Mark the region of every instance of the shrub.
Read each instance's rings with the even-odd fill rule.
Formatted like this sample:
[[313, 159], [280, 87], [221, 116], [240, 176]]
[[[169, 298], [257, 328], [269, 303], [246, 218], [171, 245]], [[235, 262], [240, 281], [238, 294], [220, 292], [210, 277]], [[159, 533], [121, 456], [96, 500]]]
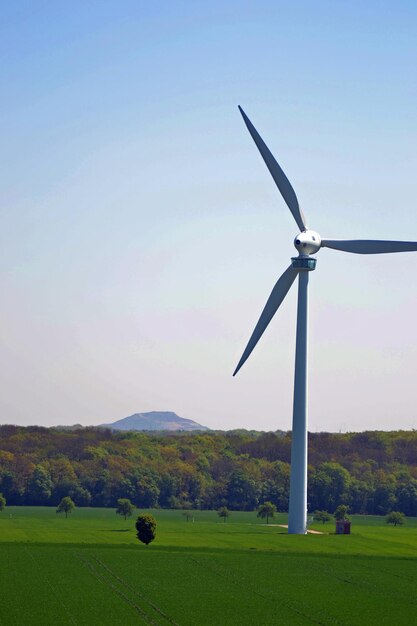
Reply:
[[135, 526], [137, 531], [137, 536], [138, 540], [147, 545], [152, 542], [155, 538], [156, 534], [156, 526], [157, 524], [155, 518], [150, 514], [142, 514], [137, 517]]

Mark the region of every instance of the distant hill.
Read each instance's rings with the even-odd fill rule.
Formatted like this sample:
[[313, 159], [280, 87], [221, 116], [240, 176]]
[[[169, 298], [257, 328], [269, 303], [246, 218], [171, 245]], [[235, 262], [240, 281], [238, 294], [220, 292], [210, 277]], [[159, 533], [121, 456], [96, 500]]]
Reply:
[[153, 412], [138, 413], [109, 424], [102, 424], [99, 426], [117, 430], [121, 430], [172, 431], [189, 431], [208, 430], [207, 427], [201, 425], [192, 420], [180, 417], [176, 413], [167, 411], [151, 411]]

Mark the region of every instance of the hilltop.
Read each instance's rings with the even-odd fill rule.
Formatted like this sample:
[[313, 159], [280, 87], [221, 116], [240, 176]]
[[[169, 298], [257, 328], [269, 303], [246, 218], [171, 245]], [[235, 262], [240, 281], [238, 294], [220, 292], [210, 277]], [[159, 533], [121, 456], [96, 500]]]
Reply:
[[152, 412], [137, 413], [112, 423], [105, 424], [101, 424], [100, 427], [105, 427], [114, 430], [121, 430], [125, 431], [129, 430], [138, 431], [200, 431], [209, 430], [204, 426], [199, 424], [193, 420], [180, 417], [176, 413], [168, 411], [150, 411]]

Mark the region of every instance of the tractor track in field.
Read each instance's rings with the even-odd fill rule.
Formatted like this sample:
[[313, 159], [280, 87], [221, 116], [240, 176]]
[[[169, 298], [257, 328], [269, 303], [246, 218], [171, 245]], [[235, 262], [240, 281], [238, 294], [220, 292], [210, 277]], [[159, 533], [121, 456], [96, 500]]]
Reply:
[[145, 610], [133, 601], [124, 593], [119, 589], [95, 567], [93, 562], [84, 556], [83, 558], [80, 554], [76, 553], [78, 559], [89, 571], [94, 578], [102, 583], [131, 607], [143, 618], [146, 623], [154, 626], [158, 626], [160, 625], [148, 615]]
[[411, 579], [409, 575], [407, 575], [395, 573], [387, 569], [379, 567], [373, 567], [368, 565], [362, 564], [360, 564], [359, 567], [374, 572], [382, 572], [387, 575], [392, 577], [401, 579], [405, 580], [409, 583], [416, 585], [417, 582], [416, 579]]
[[180, 626], [175, 620], [168, 615], [159, 607], [143, 594], [138, 591], [123, 579], [116, 574], [109, 566], [102, 561], [95, 555], [91, 555], [93, 559], [122, 585], [132, 593], [150, 606], [165, 620], [174, 626]]
[[[274, 590], [264, 587], [272, 595], [267, 595], [253, 588], [251, 581], [244, 577], [237, 575], [235, 571], [231, 570], [219, 565], [215, 566], [209, 565], [200, 561], [194, 557], [190, 557], [191, 561], [206, 570], [225, 579], [242, 589], [242, 585], [249, 591], [254, 594], [269, 602], [275, 597], [279, 603], [305, 620], [310, 623], [326, 626], [329, 624], [337, 624], [343, 626], [349, 626], [340, 620], [329, 616], [323, 612], [317, 612], [323, 614], [319, 617], [315, 618], [311, 616], [311, 608], [302, 606], [304, 610], [298, 609], [294, 604], [281, 597], [276, 597]], [[300, 605], [304, 604], [300, 601], [296, 601]]]
[[[335, 570], [328, 566], [325, 567], [315, 564], [315, 570], [319, 569], [328, 576], [345, 584], [349, 584], [362, 590], [367, 590], [371, 593], [386, 597], [386, 593], [384, 590], [380, 589], [378, 583], [372, 583], [368, 581], [362, 581], [353, 580], [348, 574], [342, 575]], [[406, 578], [404, 576], [393, 574], [387, 570], [383, 570], [360, 563], [355, 565], [358, 569], [367, 570], [373, 572], [377, 572], [384, 571], [384, 573], [401, 578]], [[407, 599], [407, 604], [417, 606], [417, 601], [412, 599], [406, 594], [390, 591], [390, 598], [396, 598], [399, 600]]]
[[[111, 568], [93, 554], [81, 554], [77, 552], [76, 556], [87, 568], [95, 578], [108, 587], [126, 603], [139, 613], [146, 623], [155, 626], [160, 626], [160, 624], [168, 622], [174, 626], [181, 626], [176, 622], [143, 594], [138, 591], [130, 585], [123, 579], [110, 569]], [[158, 614], [162, 621], [157, 621], [149, 615], [149, 610], [140, 605], [125, 593], [125, 591], [138, 598], [141, 602], [146, 604]]]

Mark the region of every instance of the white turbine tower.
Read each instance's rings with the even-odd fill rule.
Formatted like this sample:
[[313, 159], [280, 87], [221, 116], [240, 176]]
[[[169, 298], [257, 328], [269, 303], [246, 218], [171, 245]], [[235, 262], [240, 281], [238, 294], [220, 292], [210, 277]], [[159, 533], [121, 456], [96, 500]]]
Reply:
[[233, 375], [237, 373], [248, 358], [297, 277], [299, 278], [298, 295], [293, 415], [289, 515], [288, 533], [305, 535], [307, 519], [307, 357], [308, 335], [308, 288], [309, 272], [315, 269], [317, 260], [309, 256], [318, 252], [322, 246], [342, 251], [359, 254], [372, 254], [417, 251], [417, 242], [380, 241], [376, 240], [344, 240], [322, 239], [319, 234], [308, 228], [294, 191], [285, 174], [245, 113], [239, 105], [240, 112], [249, 131], [280, 192], [289, 208], [301, 232], [293, 241], [299, 256], [291, 259], [291, 264], [277, 281], [264, 308], [257, 324]]

